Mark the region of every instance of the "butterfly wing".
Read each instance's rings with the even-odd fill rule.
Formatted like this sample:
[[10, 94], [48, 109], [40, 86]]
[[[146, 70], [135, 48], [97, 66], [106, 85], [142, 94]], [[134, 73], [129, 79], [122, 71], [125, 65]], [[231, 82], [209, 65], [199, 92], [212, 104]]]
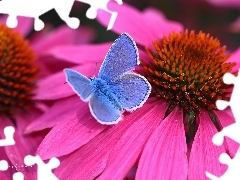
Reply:
[[99, 72], [98, 77], [107, 81], [108, 82], [116, 78], [124, 73], [134, 69], [136, 65], [137, 65], [141, 62], [139, 62], [139, 57], [137, 48], [135, 43], [131, 37], [126, 33], [124, 33], [120, 35], [118, 39], [116, 39], [112, 46], [110, 48], [101, 67]]
[[77, 95], [84, 101], [88, 101], [90, 98], [93, 91], [93, 90], [90, 84], [90, 79], [81, 74], [76, 71], [69, 69], [64, 69], [64, 72], [66, 76], [66, 80], [68, 83], [72, 88]]
[[131, 73], [127, 73], [122, 76], [114, 80], [114, 82], [109, 85], [109, 87], [114, 94], [116, 95], [120, 105], [125, 109], [128, 111], [132, 111], [142, 106], [149, 96], [151, 91], [151, 86], [145, 77], [142, 76], [137, 74]]
[[95, 91], [92, 96], [91, 96], [89, 105], [91, 113], [98, 122], [102, 124], [106, 124], [111, 125], [109, 124], [114, 124], [118, 123], [121, 119], [122, 110], [118, 108], [116, 108], [116, 104], [115, 106], [112, 101], [109, 101], [109, 99], [107, 96], [103, 96], [103, 94], [100, 94], [99, 91]]

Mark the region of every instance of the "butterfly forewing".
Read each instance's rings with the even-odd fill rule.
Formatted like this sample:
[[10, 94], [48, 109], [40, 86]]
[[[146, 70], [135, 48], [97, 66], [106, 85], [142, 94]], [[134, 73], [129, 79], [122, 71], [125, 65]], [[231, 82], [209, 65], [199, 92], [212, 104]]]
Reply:
[[128, 111], [131, 111], [137, 109], [137, 108], [142, 106], [142, 104], [146, 101], [149, 96], [151, 89], [151, 87], [149, 83], [144, 77], [137, 74], [129, 73], [115, 79], [115, 81], [108, 86], [111, 90], [116, 96], [120, 105], [125, 109]]
[[64, 71], [66, 75], [68, 84], [69, 84], [77, 95], [80, 96], [83, 101], [88, 101], [93, 91], [92, 87], [90, 85], [90, 79], [89, 79], [83, 75], [73, 70], [69, 69], [64, 69]]
[[134, 69], [136, 65], [140, 64], [139, 63], [138, 51], [135, 43], [132, 39], [127, 33], [123, 33], [113, 44], [110, 48], [101, 67], [99, 72], [98, 77], [103, 79], [107, 81], [110, 81], [125, 73]]

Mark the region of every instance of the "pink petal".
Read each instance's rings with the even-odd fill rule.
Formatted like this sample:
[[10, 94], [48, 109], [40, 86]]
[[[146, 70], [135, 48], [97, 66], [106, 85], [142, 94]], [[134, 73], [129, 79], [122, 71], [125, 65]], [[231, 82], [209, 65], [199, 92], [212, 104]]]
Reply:
[[[224, 111], [214, 111], [214, 112], [218, 118], [223, 128], [224, 127], [225, 127], [234, 123], [235, 123], [234, 117], [232, 116], [231, 116]], [[234, 157], [239, 147], [239, 144], [236, 142], [232, 140], [227, 137], [225, 137], [225, 138], [228, 148], [227, 147], [229, 154], [232, 156], [230, 157]]]
[[[36, 63], [40, 70], [39, 70], [38, 74], [40, 78], [44, 78], [53, 75], [53, 74], [63, 70], [65, 68], [71, 67], [76, 65], [76, 64], [61, 60], [62, 59], [56, 59], [55, 57], [51, 56], [47, 55], [49, 56], [41, 56], [37, 58]], [[57, 67], [56, 65], [57, 63]]]
[[[17, 17], [18, 21], [18, 24], [16, 28], [13, 29], [17, 31], [20, 33], [20, 34], [26, 37], [30, 32], [33, 28], [33, 22], [34, 22], [32, 18], [25, 17], [19, 16]], [[1, 25], [2, 23], [6, 24], [6, 23], [8, 16], [9, 15], [4, 15], [0, 17], [0, 21]]]
[[[7, 168], [9, 169], [6, 171], [0, 171], [0, 179], [2, 179], [0, 180], [9, 179], [14, 172], [15, 171], [11, 168]], [[7, 161], [9, 166], [11, 165], [11, 162], [9, 162], [8, 157], [5, 152], [5, 151], [4, 147], [0, 147], [0, 162], [1, 160], [5, 160]], [[3, 130], [4, 129], [0, 128], [0, 131], [3, 132]], [[1, 139], [5, 138], [1, 136]]]
[[[107, 165], [104, 171], [98, 179], [103, 180], [108, 179], [109, 176], [112, 179], [123, 179], [129, 171], [134, 165], [141, 153], [144, 147], [147, 140], [152, 133], [157, 127], [160, 123], [164, 116], [168, 106], [165, 102], [157, 100], [147, 104], [148, 106], [151, 105], [152, 109], [151, 109], [130, 126], [128, 130], [123, 134], [114, 147], [112, 151], [109, 156]], [[155, 105], [158, 103], [160, 105]]]
[[[112, 42], [110, 43], [95, 44], [87, 45], [69, 45], [59, 46], [49, 50], [47, 53], [48, 54], [60, 59], [67, 60], [67, 61], [79, 64], [82, 64], [86, 62], [102, 62], [104, 59], [108, 51], [112, 44]], [[92, 54], [93, 52], [94, 54], [94, 55]]]
[[25, 130], [25, 133], [31, 133], [33, 132], [42, 130], [47, 128], [51, 128], [58, 124], [61, 121], [66, 121], [70, 117], [78, 111], [81, 106], [86, 103], [81, 100], [78, 96], [75, 95], [64, 99], [59, 100], [46, 112], [41, 116], [29, 124]]
[[225, 171], [227, 167], [227, 166], [220, 163], [219, 160], [219, 155], [225, 151], [224, 147], [222, 146], [219, 147], [214, 145], [212, 142], [212, 139], [213, 135], [217, 133], [217, 130], [211, 120], [207, 112], [202, 112], [199, 116], [199, 126], [193, 142], [190, 156], [189, 165], [189, 170], [188, 179], [201, 180], [209, 179], [205, 176], [206, 171], [216, 176], [218, 176], [222, 175]]
[[[12, 146], [5, 146], [6, 153], [9, 159], [13, 165], [18, 167], [16, 169], [22, 172], [29, 172], [36, 171], [31, 167], [27, 167], [23, 166], [24, 164], [23, 160], [25, 156], [29, 154], [34, 155], [38, 146], [45, 135], [43, 132], [29, 136], [23, 134], [23, 131], [27, 125], [29, 123], [38, 116], [39, 116], [39, 112], [33, 109], [27, 114], [21, 114], [21, 113], [16, 116], [17, 126], [15, 129], [14, 139], [16, 143]], [[0, 129], [3, 129], [4, 127], [9, 125], [14, 126], [10, 121], [8, 118], [2, 118], [1, 121], [0, 125]], [[3, 132], [1, 131], [0, 133], [2, 138], [3, 136]]]
[[6, 170], [8, 171], [0, 171], [0, 179], [4, 180], [7, 179], [5, 180], [9, 179], [10, 179], [10, 178], [14, 171], [13, 171], [10, 169]]
[[55, 174], [61, 179], [68, 179], [69, 176], [73, 179], [79, 179], [80, 176], [82, 180], [87, 179], [93, 179], [97, 177], [105, 168], [107, 164], [108, 158], [111, 151], [115, 145], [117, 141], [121, 139], [122, 135], [135, 123], [138, 123], [138, 121], [142, 121], [141, 117], [148, 113], [152, 109], [152, 105], [148, 105], [149, 99], [142, 108], [138, 109], [132, 113], [127, 113], [124, 119], [117, 124], [112, 126], [108, 126], [105, 130], [79, 149], [72, 153], [64, 157], [59, 168], [56, 169]]
[[[71, 87], [66, 83], [66, 78], [63, 72], [62, 71], [60, 72], [55, 74], [49, 77], [42, 79], [38, 82], [38, 87], [35, 93], [36, 94], [34, 97], [35, 100], [50, 100], [62, 98], [70, 96], [74, 94], [75, 94]], [[99, 68], [101, 64], [99, 62], [96, 66], [96, 63], [86, 63], [80, 66], [73, 67], [71, 68], [83, 74], [88, 77], [91, 76], [93, 76]]]
[[[183, 31], [184, 26], [180, 24], [180, 23], [166, 19], [166, 18], [163, 13], [162, 13], [158, 10], [154, 8], [146, 8], [143, 12], [144, 17], [145, 21], [146, 21], [149, 23], [149, 27], [151, 27], [151, 32], [155, 35], [156, 35], [155, 39], [158, 38], [162, 38], [164, 34], [165, 35], [166, 35], [174, 31], [181, 32], [179, 31]], [[148, 20], [151, 19], [150, 21]]]
[[239, 48], [234, 52], [233, 53], [226, 62], [236, 62], [236, 66], [234, 66], [231, 72], [237, 72], [240, 68], [240, 58], [239, 60], [240, 54], [240, 48]]
[[26, 37], [31, 31], [33, 28], [33, 24], [34, 20], [32, 18], [26, 17], [19, 17], [21, 16], [17, 17], [18, 21], [18, 26], [15, 28], [14, 29], [18, 31], [21, 34]]
[[238, 18], [233, 21], [233, 22], [229, 24], [227, 30], [228, 28], [228, 31], [232, 33], [237, 33], [235, 34], [240, 33], [240, 15]]
[[63, 119], [55, 126], [52, 129], [47, 135], [39, 146], [37, 153], [44, 159], [48, 159], [52, 157], [57, 157], [65, 155], [70, 153], [82, 146], [88, 142], [107, 127], [107, 126], [99, 124], [93, 117], [90, 113], [90, 111], [87, 103], [81, 103], [78, 108], [79, 110], [76, 112]]
[[140, 158], [139, 165], [137, 172], [136, 179], [174, 179], [177, 177], [178, 180], [185, 180], [187, 176], [188, 165], [187, 158], [187, 148], [185, 135], [183, 121], [183, 115], [181, 111], [176, 109], [166, 118], [165, 118], [151, 136], [146, 145]]
[[[111, 11], [119, 12], [113, 27], [113, 31], [119, 34], [126, 32], [130, 34], [136, 42], [140, 43], [142, 45], [148, 45], [155, 39], [163, 36], [164, 33], [169, 33], [173, 30], [177, 31], [182, 29], [182, 26], [176, 23], [173, 23], [163, 18], [162, 14], [161, 14], [155, 10], [153, 11], [149, 9], [146, 14], [143, 13], [134, 8], [133, 6], [127, 5], [127, 3], [123, 3], [121, 6], [115, 3], [109, 1], [108, 6]], [[110, 17], [109, 13], [104, 12], [99, 10], [97, 18], [104, 26], [108, 26], [109, 21]], [[149, 15], [153, 15], [154, 19], [150, 18], [149, 19]], [[131, 16], [126, 16], [126, 14], [128, 14]], [[169, 30], [168, 28], [169, 25]]]
[[48, 50], [57, 46], [63, 45], [74, 44], [90, 42], [93, 38], [94, 37], [94, 33], [92, 29], [88, 27], [82, 27], [76, 30], [72, 29], [65, 25], [62, 26], [56, 29], [50, 33], [46, 35], [46, 33], [44, 34], [40, 32], [39, 34], [37, 33], [34, 38], [31, 42], [32, 46], [34, 49], [38, 54], [43, 53]]

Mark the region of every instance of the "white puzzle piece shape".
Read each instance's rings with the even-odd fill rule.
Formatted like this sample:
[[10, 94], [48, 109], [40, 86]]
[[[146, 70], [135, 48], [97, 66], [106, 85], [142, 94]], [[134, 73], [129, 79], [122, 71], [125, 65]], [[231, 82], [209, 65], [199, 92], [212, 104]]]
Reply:
[[[232, 74], [228, 73], [226, 73], [223, 77], [223, 79], [224, 83], [229, 84], [234, 84], [234, 85], [230, 101], [218, 100], [216, 103], [216, 105], [219, 110], [224, 110], [228, 105], [231, 108], [233, 115], [235, 119], [235, 123], [229, 125], [229, 126], [225, 127], [219, 132], [213, 136], [212, 140], [214, 144], [218, 146], [222, 145], [224, 141], [224, 137], [227, 137], [231, 139], [240, 144], [240, 113], [239, 109], [240, 95], [240, 69], [237, 77]], [[240, 148], [239, 148], [234, 158], [232, 159], [230, 158], [228, 154], [224, 153], [221, 154], [219, 158], [220, 163], [228, 165], [228, 168], [224, 174], [220, 177], [218, 177], [208, 172], [206, 172], [206, 176], [212, 180], [236, 180], [240, 179], [240, 173], [239, 169], [240, 165]]]
[[13, 175], [12, 179], [15, 180], [24, 180], [24, 176], [23, 173], [19, 172], [15, 172]]
[[8, 168], [8, 162], [5, 160], [0, 160], [0, 171], [6, 171]]
[[[80, 21], [79, 19], [73, 17], [69, 17], [70, 12], [74, 3], [74, 0], [2, 0], [0, 3], [0, 14], [8, 14], [7, 23], [6, 21], [7, 26], [11, 28], [15, 28], [18, 23], [17, 16], [22, 16], [32, 18], [34, 18], [34, 29], [37, 31], [44, 29], [44, 22], [38, 18], [40, 16], [52, 9], [54, 9], [62, 20], [65, 21], [68, 26], [74, 29], [78, 28]], [[77, 1], [85, 3], [91, 6], [86, 13], [86, 16], [91, 19], [95, 19], [97, 15], [97, 9], [101, 9], [111, 14], [110, 23], [109, 21], [108, 30], [112, 28], [115, 21], [117, 17], [117, 12], [113, 12], [107, 8], [107, 5], [110, 0], [77, 0]], [[120, 5], [123, 3], [122, 0], [114, 0]]]
[[56, 158], [51, 158], [47, 164], [44, 163], [40, 157], [41, 156], [36, 155], [36, 156], [27, 155], [24, 159], [24, 161], [25, 165], [30, 166], [37, 164], [38, 169], [37, 172], [37, 179], [40, 180], [58, 180], [58, 178], [52, 173], [52, 169], [53, 169], [57, 168], [60, 164], [60, 161]]
[[0, 139], [0, 147], [3, 146], [7, 146], [14, 145], [15, 143], [13, 136], [14, 136], [15, 129], [11, 126], [8, 126], [4, 128], [4, 131], [5, 139]]
[[240, 165], [240, 150], [239, 148], [234, 158], [232, 159], [230, 158], [228, 154], [224, 153], [221, 154], [219, 158], [219, 161], [223, 164], [224, 164], [228, 165], [228, 169], [226, 171], [221, 177], [217, 177], [214, 175], [208, 172], [206, 172], [206, 176], [212, 180], [239, 180], [240, 178], [240, 173], [239, 169]]

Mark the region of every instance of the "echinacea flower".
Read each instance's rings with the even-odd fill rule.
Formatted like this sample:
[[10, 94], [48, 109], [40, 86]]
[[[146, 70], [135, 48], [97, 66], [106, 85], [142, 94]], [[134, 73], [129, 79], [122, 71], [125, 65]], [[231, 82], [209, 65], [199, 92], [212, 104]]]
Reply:
[[[184, 31], [180, 24], [165, 19], [164, 15], [153, 9], [147, 9], [141, 12], [125, 4], [117, 6], [110, 2], [110, 7], [119, 14], [113, 29], [116, 33], [128, 32], [138, 44], [140, 48], [146, 46], [146, 51], [140, 50], [141, 67], [136, 70], [145, 76], [153, 86], [152, 95], [141, 108], [132, 113], [125, 113], [123, 120], [116, 125], [110, 126], [98, 124], [95, 119], [91, 116], [87, 103], [83, 102], [68, 89], [62, 91], [64, 99], [59, 95], [50, 94], [49, 98], [58, 99], [53, 107], [55, 113], [51, 116], [59, 120], [41, 123], [42, 117], [28, 127], [28, 131], [41, 129], [53, 127], [40, 145], [37, 152], [43, 159], [48, 159], [54, 156], [61, 156], [61, 165], [55, 170], [55, 174], [61, 179], [123, 179], [130, 170], [136, 169], [136, 179], [158, 179], [201, 180], [206, 179], [205, 170], [218, 176], [222, 175], [227, 168], [218, 161], [219, 154], [226, 151], [230, 156], [234, 156], [239, 145], [227, 139], [225, 145], [217, 147], [212, 144], [211, 138], [224, 127], [234, 122], [234, 118], [229, 111], [217, 111], [215, 101], [219, 99], [228, 99], [232, 88], [222, 83], [222, 75], [227, 72], [236, 72], [240, 65], [237, 58], [239, 51], [231, 56], [225, 53], [225, 47], [221, 46], [218, 40], [202, 32]], [[69, 54], [70, 59], [75, 59], [82, 63], [87, 57], [99, 62], [99, 52], [107, 52], [105, 45], [94, 45], [86, 48], [96, 48], [96, 56], [81, 50], [87, 47], [76, 47], [74, 56]], [[93, 63], [74, 68], [84, 74], [93, 75]], [[103, 14], [98, 19], [107, 26], [108, 20], [107, 15]], [[55, 79], [60, 78], [64, 81], [64, 74], [57, 74]], [[52, 55], [57, 55], [56, 51], [52, 51]], [[64, 59], [69, 59], [63, 52]], [[132, 16], [126, 16], [127, 12]], [[78, 54], [76, 49], [82, 52]]]
[[[19, 26], [15, 29], [10, 29], [5, 24], [6, 20], [6, 16], [1, 16], [0, 21], [0, 65], [1, 69], [0, 78], [0, 139], [5, 139], [4, 128], [8, 126], [13, 126], [15, 129], [14, 137], [15, 145], [0, 147], [0, 160], [7, 160], [9, 168], [5, 171], [0, 171], [0, 179], [3, 180], [12, 179], [15, 172], [22, 172], [24, 175], [24, 179], [36, 179], [36, 167], [25, 167], [23, 160], [25, 156], [29, 154], [34, 155], [38, 146], [47, 132], [42, 131], [42, 132], [29, 135], [25, 135], [24, 132], [26, 126], [38, 117], [48, 108], [48, 104], [43, 101], [38, 101], [34, 100], [39, 80], [44, 77], [49, 77], [52, 72], [56, 72], [57, 68], [50, 70], [47, 67], [47, 62], [43, 60], [45, 58], [45, 52], [50, 49], [62, 44], [74, 44], [80, 32], [75, 32], [69, 28], [61, 27], [53, 31], [47, 32], [45, 28], [45, 34], [41, 34], [44, 32], [34, 33], [29, 40], [24, 37], [28, 35], [32, 29], [33, 25], [33, 19], [19, 17]], [[58, 39], [67, 33], [68, 37], [62, 39]]]

